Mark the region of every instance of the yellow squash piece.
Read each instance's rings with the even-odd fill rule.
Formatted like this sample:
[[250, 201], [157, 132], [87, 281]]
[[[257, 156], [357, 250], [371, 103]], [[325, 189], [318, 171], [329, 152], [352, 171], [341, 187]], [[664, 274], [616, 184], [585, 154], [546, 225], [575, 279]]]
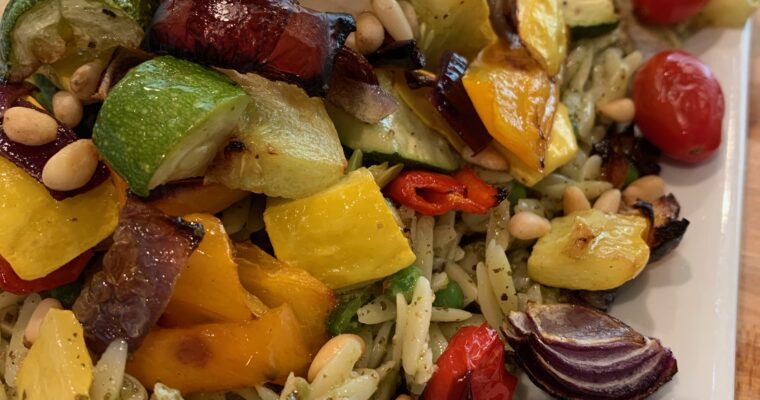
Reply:
[[44, 277], [97, 244], [110, 235], [117, 226], [119, 210], [116, 191], [112, 180], [108, 180], [88, 192], [60, 201], [53, 199], [43, 185], [7, 159], [0, 157], [0, 227], [0, 255], [10, 263], [14, 270], [22, 279], [31, 280]]
[[607, 290], [615, 288], [636, 277], [644, 268], [648, 262], [650, 251], [644, 239], [647, 228], [647, 220], [641, 216], [614, 214], [595, 209], [591, 209], [552, 220], [552, 231], [537, 242], [528, 261], [528, 271], [530, 278], [537, 282], [547, 286], [577, 290]]
[[475, 61], [471, 64], [463, 78], [463, 84], [477, 112], [491, 135], [500, 145], [519, 158], [526, 166], [539, 171], [543, 171], [545, 164], [546, 149], [558, 103], [559, 91], [558, 85], [550, 79], [546, 72], [530, 55], [524, 48], [510, 49], [508, 43], [500, 41], [484, 49]]
[[287, 303], [292, 309], [302, 326], [307, 346], [312, 351], [312, 357], [328, 339], [326, 320], [336, 303], [335, 295], [328, 287], [303, 269], [290, 266], [278, 260], [254, 245], [247, 243], [241, 243], [236, 245], [239, 267], [240, 280], [245, 288], [262, 300], [269, 307], [277, 307]]
[[568, 35], [561, 4], [562, 0], [516, 0], [516, 17], [518, 32], [521, 40], [534, 58], [543, 66], [550, 76], [554, 76], [559, 73], [567, 55]]
[[51, 309], [46, 315], [40, 327], [39, 336], [23, 361], [17, 379], [17, 387], [18, 399], [31, 400], [74, 400], [89, 399], [89, 391], [93, 378], [92, 363], [83, 336], [83, 328], [71, 311], [65, 310]]
[[543, 171], [528, 166], [516, 156], [502, 147], [501, 152], [509, 162], [510, 166], [510, 173], [519, 181], [529, 187], [534, 185], [546, 176], [565, 164], [574, 159], [578, 150], [577, 140], [572, 126], [566, 106], [560, 103], [553, 124], [545, 159], [545, 166]]
[[213, 322], [242, 321], [252, 319], [253, 315], [260, 316], [268, 309], [260, 300], [245, 290], [240, 281], [238, 274], [238, 266], [233, 257], [233, 248], [220, 220], [208, 214], [192, 214], [184, 217], [186, 221], [202, 223], [205, 233], [199, 246], [193, 253], [186, 267], [181, 274], [174, 289], [171, 299], [161, 320], [162, 326], [187, 326]]
[[267, 312], [258, 320], [200, 325], [185, 328], [167, 329], [157, 328], [150, 332], [128, 362], [126, 370], [146, 387], [152, 387], [158, 382], [181, 391], [183, 395], [199, 392], [212, 392], [252, 386], [276, 381], [282, 383], [291, 371], [301, 375], [311, 360], [297, 319], [289, 306], [285, 305]]
[[372, 176], [365, 167], [352, 172], [335, 185], [307, 198], [291, 201], [270, 199], [264, 214], [265, 225], [278, 259], [292, 266], [304, 269], [333, 289], [382, 278], [412, 264], [416, 258]]

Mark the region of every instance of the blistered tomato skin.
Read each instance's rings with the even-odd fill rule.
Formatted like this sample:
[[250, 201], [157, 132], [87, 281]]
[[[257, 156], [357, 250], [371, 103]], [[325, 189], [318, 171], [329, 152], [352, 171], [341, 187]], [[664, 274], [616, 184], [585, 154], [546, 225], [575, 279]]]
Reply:
[[694, 56], [682, 51], [666, 51], [657, 54], [642, 66], [634, 80], [633, 95], [636, 108], [635, 122], [646, 138], [671, 158], [687, 163], [696, 163], [708, 159], [720, 146], [722, 138], [722, 124], [725, 108], [724, 97], [720, 85], [708, 67]]
[[635, 12], [638, 18], [644, 22], [652, 24], [673, 24], [682, 22], [694, 16], [706, 6], [709, 0], [633, 0]]

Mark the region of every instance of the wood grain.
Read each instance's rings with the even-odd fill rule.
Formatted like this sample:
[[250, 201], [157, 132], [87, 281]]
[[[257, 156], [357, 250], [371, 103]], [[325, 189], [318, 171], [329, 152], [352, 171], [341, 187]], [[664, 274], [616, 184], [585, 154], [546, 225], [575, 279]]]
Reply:
[[736, 399], [741, 400], [760, 399], [760, 206], [760, 179], [756, 178], [760, 175], [760, 15], [756, 15], [754, 23], [751, 73], [749, 113], [750, 122], [747, 153], [747, 162], [743, 225], [744, 229], [741, 264], [736, 364]]

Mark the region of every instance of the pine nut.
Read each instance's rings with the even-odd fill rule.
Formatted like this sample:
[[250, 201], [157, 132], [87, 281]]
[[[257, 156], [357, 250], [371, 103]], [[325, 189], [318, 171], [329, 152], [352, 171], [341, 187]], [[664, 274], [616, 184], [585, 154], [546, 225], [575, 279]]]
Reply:
[[419, 40], [420, 36], [420, 30], [418, 18], [416, 12], [413, 5], [407, 1], [403, 0], [398, 2], [401, 7], [404, 14], [412, 30], [413, 36], [414, 39]]
[[59, 91], [52, 97], [53, 112], [56, 118], [69, 128], [73, 128], [81, 122], [83, 114], [83, 105], [77, 96], [70, 92], [66, 91]]
[[34, 109], [25, 107], [11, 107], [5, 111], [3, 118], [3, 130], [10, 140], [19, 143], [30, 146], [40, 146], [54, 141], [57, 137], [58, 125], [57, 121], [49, 115]]
[[93, 61], [82, 65], [72, 73], [69, 84], [69, 90], [82, 100], [87, 100], [96, 93], [100, 84], [101, 77], [104, 67], [102, 63], [98, 61]]
[[539, 238], [547, 234], [551, 231], [551, 224], [549, 220], [529, 212], [518, 212], [509, 220], [508, 229], [511, 235], [518, 239], [525, 240], [530, 240]]
[[66, 191], [78, 189], [86, 184], [92, 177], [97, 167], [99, 159], [98, 152], [91, 140], [87, 139], [82, 139], [68, 145], [60, 150], [48, 160], [43, 168], [42, 175], [42, 181], [44, 185], [53, 190]]
[[375, 13], [393, 39], [399, 41], [409, 40], [413, 39], [413, 34], [412, 29], [399, 3], [395, 0], [372, 0], [372, 6]]
[[355, 36], [356, 46], [359, 52], [363, 54], [369, 54], [375, 52], [383, 43], [385, 36], [385, 30], [380, 20], [371, 12], [363, 12], [356, 17], [356, 27], [357, 25]]
[[566, 186], [563, 196], [563, 204], [564, 214], [569, 215], [577, 211], [582, 211], [589, 210], [591, 206], [583, 191], [578, 186]]
[[490, 145], [474, 156], [472, 150], [466, 146], [462, 149], [461, 154], [466, 161], [490, 170], [497, 171], [509, 171], [509, 164], [500, 152], [492, 146]]
[[612, 120], [619, 123], [628, 123], [632, 122], [635, 116], [635, 103], [629, 98], [621, 98], [604, 104], [598, 107], [598, 111], [603, 115]]
[[593, 208], [607, 212], [612, 213], [616, 213], [620, 207], [621, 201], [621, 194], [620, 190], [616, 189], [612, 189], [603, 193], [596, 201]]
[[366, 346], [362, 338], [353, 334], [340, 334], [342, 335], [335, 336], [322, 346], [314, 358], [309, 368], [307, 375], [309, 382], [313, 381], [321, 369], [342, 349], [346, 346], [358, 346], [363, 354]]
[[62, 309], [62, 305], [57, 299], [51, 298], [46, 298], [39, 303], [33, 312], [27, 325], [24, 332], [23, 340], [25, 347], [31, 347], [36, 340], [38, 338], [41, 324], [48, 311], [51, 309]]
[[355, 32], [351, 32], [347, 37], [344, 46], [350, 48], [350, 49], [358, 52], [356, 41], [356, 36]]
[[648, 175], [638, 179], [630, 184], [622, 193], [623, 198], [626, 204], [633, 205], [638, 199], [651, 202], [660, 198], [665, 194], [665, 182], [661, 177], [654, 175]]

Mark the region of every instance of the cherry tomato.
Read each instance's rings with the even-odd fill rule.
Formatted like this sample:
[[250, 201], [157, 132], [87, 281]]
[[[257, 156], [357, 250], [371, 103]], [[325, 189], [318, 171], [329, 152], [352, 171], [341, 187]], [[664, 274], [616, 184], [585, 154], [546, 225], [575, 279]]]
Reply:
[[87, 251], [51, 273], [47, 276], [29, 281], [21, 279], [15, 272], [6, 260], [0, 257], [0, 289], [16, 294], [24, 294], [53, 289], [75, 281], [81, 273], [94, 254], [92, 250]]
[[682, 162], [695, 163], [709, 158], [720, 146], [725, 103], [720, 85], [708, 67], [694, 56], [682, 51], [664, 51], [654, 56], [641, 67], [634, 81], [633, 96], [636, 109], [635, 122], [646, 138], [661, 150], [666, 155]]
[[709, 0], [633, 0], [634, 9], [638, 18], [647, 23], [654, 24], [673, 24], [682, 22], [694, 16], [698, 13], [705, 7]]

